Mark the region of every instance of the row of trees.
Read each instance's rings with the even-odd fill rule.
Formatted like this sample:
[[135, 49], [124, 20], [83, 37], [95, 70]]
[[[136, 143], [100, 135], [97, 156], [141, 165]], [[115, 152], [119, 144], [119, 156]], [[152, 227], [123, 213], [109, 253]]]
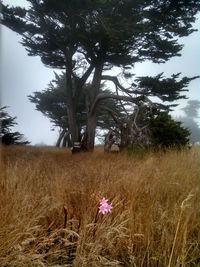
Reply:
[[[103, 101], [97, 113], [97, 126], [103, 133], [103, 130], [107, 130], [108, 134], [106, 136], [107, 143], [105, 148], [109, 150], [114, 142], [120, 144], [121, 147], [129, 148], [149, 146], [149, 145], [165, 147], [186, 145], [189, 141], [189, 135], [191, 134], [190, 142], [191, 140], [193, 143], [193, 135], [194, 127], [191, 129], [192, 133], [189, 132], [190, 126], [185, 129], [180, 122], [174, 121], [168, 113], [168, 106], [156, 106], [152, 103], [148, 106], [140, 104], [134, 112], [125, 113], [124, 110], [126, 106], [111, 98]], [[71, 146], [71, 141], [69, 131], [69, 125], [67, 116], [66, 95], [64, 74], [58, 75], [55, 72], [55, 79], [51, 82], [46, 90], [35, 92], [29, 96], [30, 101], [36, 105], [36, 109], [41, 112], [50, 119], [54, 127], [60, 127], [60, 133], [56, 146]], [[77, 103], [79, 116], [78, 120], [83, 134], [86, 127], [86, 117], [85, 106], [84, 104], [90, 92], [90, 84], [88, 84], [84, 89], [84, 95], [83, 95], [80, 103]], [[193, 117], [197, 116], [199, 107], [198, 105], [199, 101], [193, 101], [188, 101], [188, 105], [184, 109], [188, 116]], [[107, 116], [109, 112], [112, 116]], [[196, 123], [196, 127], [200, 130], [200, 129]], [[183, 120], [181, 117], [179, 120]]]
[[[175, 122], [167, 112], [161, 112], [157, 113], [157, 116], [150, 116], [148, 123], [148, 128], [151, 133], [151, 141], [153, 146], [169, 147], [173, 145], [178, 146], [182, 146], [187, 144], [189, 140], [188, 138], [190, 135], [190, 142], [194, 143], [200, 141], [200, 128], [195, 120], [199, 118], [198, 112], [200, 108], [200, 101], [196, 100], [189, 100], [186, 106], [182, 109], [186, 115], [178, 118], [186, 128], [182, 127], [180, 122]], [[65, 91], [59, 82], [63, 78], [56, 75], [57, 87], [54, 87], [52, 83], [50, 85], [51, 89], [45, 90], [42, 92], [35, 92], [33, 96], [29, 96], [31, 102], [35, 103], [38, 111], [39, 111], [49, 118], [55, 127], [59, 127], [61, 130], [56, 146], [61, 146], [61, 140], [62, 142], [62, 146], [70, 146], [71, 142], [68, 127], [68, 121], [65, 116], [66, 112], [66, 107], [63, 99], [65, 95]], [[23, 134], [12, 130], [12, 129], [16, 124], [16, 117], [10, 116], [6, 110], [7, 106], [0, 108], [0, 143], [7, 145], [16, 144], [20, 145], [29, 144], [29, 142], [25, 139]], [[99, 117], [97, 123], [101, 129], [112, 129], [111, 136], [114, 133], [119, 136], [116, 125], [112, 120], [105, 120], [109, 118], [103, 112]], [[136, 144], [141, 146], [141, 141]], [[80, 115], [83, 126], [84, 124], [84, 120], [82, 120]], [[108, 106], [114, 103], [110, 102]]]
[[[171, 108], [169, 102], [185, 97], [182, 93], [186, 91], [189, 82], [197, 77], [186, 77], [180, 78], [180, 74], [175, 74], [166, 79], [161, 73], [154, 77], [141, 77], [134, 79], [134, 67], [135, 63], [149, 60], [156, 63], [163, 63], [175, 56], [179, 56], [182, 46], [178, 42], [178, 37], [187, 36], [193, 32], [192, 24], [195, 20], [195, 16], [200, 9], [200, 1], [192, 0], [185, 1], [141, 0], [66, 0], [28, 0], [30, 8], [26, 9], [18, 7], [10, 7], [2, 4], [2, 23], [22, 36], [22, 43], [26, 48], [30, 56], [40, 56], [43, 63], [47, 66], [64, 70], [64, 74], [61, 80], [64, 84], [65, 95], [63, 99], [67, 112], [64, 116], [67, 120], [72, 145], [76, 142], [80, 142], [84, 130], [84, 142], [87, 150], [94, 150], [95, 130], [105, 118], [105, 111], [110, 121], [123, 125], [130, 121], [133, 127], [119, 127], [123, 137], [136, 130], [140, 132], [143, 126], [139, 127], [136, 122], [139, 117], [139, 113], [148, 115], [150, 110], [167, 109]], [[101, 84], [108, 81], [114, 85], [115, 91], [110, 92]], [[113, 75], [111, 71], [117, 68], [119, 75]], [[145, 117], [143, 115], [142, 123], [146, 127]], [[126, 139], [127, 145], [133, 140]], [[152, 97], [157, 98], [152, 103]], [[144, 108], [145, 112], [138, 112]], [[164, 106], [163, 102], [169, 103]], [[32, 97], [31, 101], [36, 101]], [[112, 109], [110, 101], [114, 107]]]

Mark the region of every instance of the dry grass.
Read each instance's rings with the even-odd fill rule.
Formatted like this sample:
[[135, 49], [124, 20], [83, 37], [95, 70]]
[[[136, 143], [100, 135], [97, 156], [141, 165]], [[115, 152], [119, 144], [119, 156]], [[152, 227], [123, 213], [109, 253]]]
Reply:
[[[0, 210], [0, 267], [76, 266], [98, 267], [105, 266], [132, 266], [155, 267], [200, 266], [200, 196], [199, 192], [200, 176], [200, 153], [196, 150], [151, 154], [140, 156], [131, 156], [119, 154], [104, 155], [100, 149], [92, 154], [71, 155], [68, 151], [60, 149], [40, 148], [11, 147], [1, 149]], [[99, 199], [104, 196], [112, 202], [114, 207], [111, 214], [96, 216]]]

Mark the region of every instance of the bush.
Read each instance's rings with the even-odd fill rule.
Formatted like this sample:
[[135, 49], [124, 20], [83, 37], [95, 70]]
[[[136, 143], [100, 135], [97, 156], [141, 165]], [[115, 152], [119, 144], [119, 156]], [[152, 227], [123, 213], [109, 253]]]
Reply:
[[187, 128], [184, 128], [181, 124], [181, 122], [178, 122], [172, 119], [172, 118], [169, 114], [165, 112], [160, 112], [157, 116], [150, 119], [150, 128], [152, 145], [155, 147], [168, 148], [174, 147], [176, 148], [180, 148], [185, 146], [189, 144], [189, 140], [190, 132]]

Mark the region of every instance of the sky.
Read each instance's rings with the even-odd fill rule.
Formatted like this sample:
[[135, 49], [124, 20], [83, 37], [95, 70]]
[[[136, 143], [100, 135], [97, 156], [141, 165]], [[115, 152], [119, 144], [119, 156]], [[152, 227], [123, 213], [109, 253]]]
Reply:
[[[7, 110], [10, 115], [17, 117], [16, 121], [18, 124], [14, 129], [24, 134], [26, 138], [30, 141], [32, 145], [44, 143], [48, 145], [54, 145], [58, 137], [58, 130], [51, 131], [52, 125], [49, 121], [49, 119], [45, 117], [39, 112], [35, 110], [35, 105], [28, 100], [27, 96], [36, 91], [40, 91], [45, 89], [54, 77], [54, 70], [58, 73], [61, 71], [48, 68], [43, 65], [39, 57], [32, 57], [28, 56], [26, 50], [20, 43], [21, 37], [2, 25], [0, 35], [1, 40], [0, 45], [0, 74], [1, 100], [0, 105], [9, 107]], [[186, 76], [190, 77], [200, 75], [200, 31], [192, 33], [189, 37], [181, 38], [180, 43], [184, 44], [181, 57], [174, 57], [164, 64], [154, 64], [149, 62], [135, 65], [135, 71], [137, 76], [146, 75], [156, 75], [161, 72], [167, 77], [175, 73], [181, 72], [182, 76]], [[196, 79], [189, 84], [187, 96], [190, 99], [200, 100], [200, 79]], [[24, 0], [3, 0], [3, 4], [27, 6], [27, 2]], [[181, 108], [185, 106], [188, 100], [181, 100], [179, 107], [171, 114], [175, 117], [182, 115]], [[200, 29], [200, 15], [193, 28]], [[200, 118], [198, 122], [200, 123]]]

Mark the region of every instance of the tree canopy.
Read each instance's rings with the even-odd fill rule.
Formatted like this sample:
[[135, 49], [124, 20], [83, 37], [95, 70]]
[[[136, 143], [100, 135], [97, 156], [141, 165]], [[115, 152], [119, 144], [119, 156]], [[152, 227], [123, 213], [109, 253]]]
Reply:
[[173, 120], [171, 116], [165, 112], [161, 112], [161, 113], [154, 117], [150, 119], [150, 129], [151, 139], [152, 145], [155, 147], [168, 148], [180, 148], [185, 146], [189, 144], [189, 139], [190, 131], [186, 128], [181, 125], [181, 122], [176, 122], [178, 121]]
[[[99, 0], [69, 0], [65, 1], [59, 0], [27, 0], [31, 6], [28, 10], [18, 7], [15, 8], [2, 5], [3, 18], [2, 23], [23, 36], [22, 44], [26, 47], [30, 55], [40, 55], [45, 65], [52, 67], [65, 68], [67, 63], [66, 58], [68, 53], [73, 55], [77, 52], [83, 53], [85, 60], [95, 63], [99, 61], [110, 64], [122, 66], [139, 62], [149, 59], [155, 62], [164, 62], [173, 56], [179, 55], [182, 45], [179, 45], [176, 37], [189, 36], [194, 30], [191, 23], [195, 21], [195, 16], [200, 7], [199, 2], [194, 0], [182, 1], [183, 0], [173, 1], [146, 1], [142, 0], [134, 1], [126, 0], [122, 1], [112, 0], [103, 1]], [[80, 64], [80, 60], [72, 63]]]
[[[32, 94], [28, 96], [29, 100], [36, 105], [36, 110], [40, 111], [44, 115], [49, 118], [51, 122], [53, 127], [58, 127], [61, 129], [60, 134], [60, 143], [64, 137], [64, 132], [69, 132], [69, 126], [67, 114], [67, 106], [66, 101], [67, 95], [65, 85], [65, 73], [59, 75], [55, 73], [55, 79], [50, 82], [47, 89], [41, 91], [37, 91]], [[102, 130], [116, 127], [112, 117], [108, 115], [109, 110], [114, 110], [115, 114], [119, 117], [123, 116], [124, 106], [120, 105], [115, 99], [109, 98], [102, 101], [98, 108], [97, 113], [97, 126]], [[79, 124], [80, 132], [84, 132], [86, 127], [87, 119], [87, 110], [86, 112], [87, 102], [89, 101], [91, 89], [91, 85], [89, 83], [85, 85], [78, 103], [77, 104], [77, 116]], [[110, 93], [108, 89], [104, 89], [104, 92]]]
[[[97, 127], [102, 130], [106, 130], [115, 135], [115, 140], [122, 148], [126, 147], [131, 148], [151, 143], [149, 134], [144, 127], [145, 125], [150, 127], [150, 120], [161, 111], [169, 111], [172, 105], [163, 104], [154, 102], [150, 102], [149, 108], [146, 104], [143, 108], [141, 105], [138, 109], [121, 102], [121, 103], [111, 98], [102, 100], [98, 107], [97, 118]], [[36, 109], [48, 117], [55, 127], [59, 127], [61, 129], [57, 144], [57, 146], [60, 146], [63, 139], [63, 145], [71, 144], [70, 136], [68, 136], [69, 131], [69, 127], [67, 115], [65, 80], [65, 74], [57, 75], [55, 72], [55, 79], [51, 81], [47, 89], [35, 92], [32, 95], [28, 96], [29, 100], [36, 105]], [[157, 88], [166, 88], [170, 90], [172, 85], [179, 87], [184, 92], [183, 86], [186, 86], [190, 79], [183, 79], [178, 82], [174, 79], [179, 75], [174, 75], [170, 78], [166, 78], [161, 74], [155, 77], [137, 77], [136, 82], [140, 84], [137, 86], [146, 91], [146, 95], [156, 96], [159, 91]], [[85, 84], [80, 100], [77, 104], [78, 117], [80, 132], [84, 132], [87, 120], [86, 114], [87, 114], [86, 110], [88, 99], [90, 96], [90, 84]], [[184, 98], [186, 96], [178, 95], [173, 97], [168, 94], [169, 99], [163, 96], [163, 101], [172, 101], [175, 97]], [[130, 140], [123, 134], [128, 130], [129, 132]], [[132, 129], [122, 129], [125, 124], [132, 128]], [[68, 143], [64, 142], [67, 134]], [[105, 89], [103, 92], [112, 93]], [[174, 94], [175, 89], [170, 91]], [[139, 130], [144, 128], [143, 132]], [[172, 118], [169, 124], [171, 125]], [[133, 135], [130, 133], [134, 131]]]

